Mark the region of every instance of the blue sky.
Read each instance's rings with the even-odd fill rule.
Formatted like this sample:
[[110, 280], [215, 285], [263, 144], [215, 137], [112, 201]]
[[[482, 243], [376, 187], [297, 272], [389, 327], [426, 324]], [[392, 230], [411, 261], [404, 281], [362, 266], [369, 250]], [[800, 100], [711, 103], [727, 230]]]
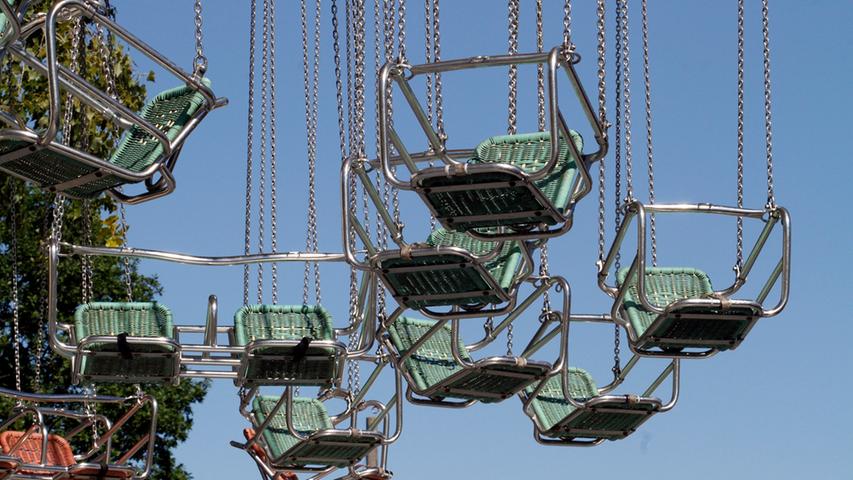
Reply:
[[[591, 449], [566, 449], [538, 446], [517, 400], [458, 411], [406, 406], [404, 435], [391, 451], [391, 468], [399, 478], [562, 478], [600, 474], [654, 476], [659, 479], [692, 478], [849, 478], [853, 412], [847, 405], [851, 323], [835, 315], [850, 308], [851, 230], [845, 218], [851, 172], [842, 144], [850, 136], [847, 115], [853, 104], [847, 89], [851, 72], [853, 6], [850, 2], [774, 0], [771, 7], [776, 194], [779, 204], [790, 208], [794, 225], [794, 267], [791, 302], [781, 316], [761, 321], [741, 348], [705, 361], [684, 362], [681, 399], [674, 411], [654, 418], [632, 437]], [[735, 12], [735, 0], [716, 2], [660, 0], [649, 3], [657, 200], [735, 203]], [[248, 2], [205, 2], [205, 35], [210, 77], [217, 93], [230, 98], [230, 106], [212, 113], [187, 143], [177, 170], [178, 190], [167, 198], [128, 209], [133, 246], [215, 255], [242, 252], [245, 160]], [[299, 250], [305, 243], [307, 177], [298, 2], [278, 2], [279, 237], [281, 250]], [[195, 430], [176, 454], [197, 478], [251, 478], [257, 473], [247, 455], [229, 446], [246, 424], [237, 411], [236, 389], [229, 382], [217, 381], [206, 402], [195, 409]], [[448, 131], [455, 146], [470, 146], [505, 130], [506, 78], [502, 75], [447, 76], [445, 84]], [[242, 279], [240, 268], [206, 269], [148, 261], [143, 270], [159, 275], [166, 289], [163, 299], [181, 324], [202, 324], [208, 294], [219, 295], [223, 324], [241, 304]], [[328, 0], [323, 0], [323, 19], [318, 184], [321, 250], [340, 251], [339, 172]], [[729, 277], [734, 254], [734, 223], [674, 218], [660, 223], [661, 264], [698, 266], [707, 269], [721, 286]], [[578, 207], [574, 230], [552, 242], [551, 270], [567, 277], [573, 286], [575, 312], [604, 312], [611, 302], [595, 285], [596, 201], [591, 196]], [[506, 48], [506, 4], [481, 0], [442, 3], [443, 58], [502, 53]], [[193, 55], [192, 2], [115, 0], [119, 22], [188, 69]], [[761, 76], [760, 4], [749, 0], [747, 15], [746, 205], [760, 208], [765, 202]], [[606, 383], [612, 356], [611, 330], [606, 327], [574, 328], [572, 360]], [[638, 1], [632, 5], [635, 182], [638, 198], [645, 198], [645, 158]], [[588, 91], [595, 91], [595, 2], [587, 1], [574, 3], [574, 40], [584, 58], [579, 70]], [[324, 268], [324, 303], [342, 324], [346, 314], [344, 269]], [[414, 63], [423, 60], [423, 3], [409, 2], [409, 57]], [[534, 77], [525, 72], [521, 79], [520, 131], [536, 129]], [[424, 212], [413, 195], [403, 194], [404, 218], [412, 241], [426, 232]], [[280, 267], [282, 302], [300, 302], [301, 264]], [[560, 42], [561, 2], [545, 1], [545, 45]], [[534, 49], [533, 1], [522, 1], [521, 52]], [[661, 365], [646, 361], [629, 387], [649, 381]], [[150, 92], [175, 85], [164, 74]], [[612, 188], [608, 200], [608, 235], [612, 230]], [[609, 12], [607, 41], [613, 45], [612, 16]]]

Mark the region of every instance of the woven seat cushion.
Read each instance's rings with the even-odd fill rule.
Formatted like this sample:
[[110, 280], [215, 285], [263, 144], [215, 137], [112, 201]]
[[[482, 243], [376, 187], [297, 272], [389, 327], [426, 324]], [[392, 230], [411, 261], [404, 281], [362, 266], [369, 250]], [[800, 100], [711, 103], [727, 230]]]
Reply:
[[[524, 185], [446, 191], [429, 190], [425, 194], [427, 201], [432, 204], [440, 218], [453, 218], [456, 230], [494, 226], [542, 223], [555, 224], [555, 219], [546, 215], [536, 215], [506, 219], [474, 219], [468, 220], [458, 217], [477, 216], [487, 216], [510, 213], [543, 211], [544, 205], [532, 195]], [[486, 140], [476, 147], [474, 156], [469, 160], [469, 164], [505, 164], [515, 166], [528, 173], [536, 171], [545, 166], [551, 156], [550, 132], [495, 136]], [[561, 136], [559, 140], [560, 149], [557, 163], [552, 171], [544, 178], [533, 182], [533, 186], [561, 213], [565, 214], [570, 202], [573, 182], [577, 173], [577, 162], [572, 158], [566, 140]], [[515, 181], [516, 177], [500, 172], [479, 172], [466, 175], [453, 176], [439, 175], [426, 177], [418, 181], [420, 187], [428, 189], [462, 185], [477, 185], [495, 182]], [[570, 136], [580, 152], [583, 148], [583, 140], [577, 132], [572, 131]]]
[[[461, 259], [456, 255], [442, 253], [433, 255], [415, 257], [408, 259], [400, 257], [383, 260], [381, 265], [385, 272], [383, 277], [398, 297], [404, 297], [426, 295], [437, 296], [471, 292], [469, 296], [450, 298], [421, 299], [405, 301], [407, 307], [415, 309], [437, 305], [463, 305], [501, 303], [503, 299], [492, 292], [492, 288], [477, 270], [472, 268], [459, 268], [395, 272], [393, 268], [433, 265], [437, 266], [444, 265], [459, 264]], [[521, 245], [514, 241], [504, 242], [501, 252], [493, 259], [483, 263], [483, 267], [502, 289], [507, 290], [513, 287], [521, 262]], [[479, 240], [460, 232], [454, 232], [443, 229], [437, 229], [428, 236], [426, 244], [432, 246], [449, 246], [461, 248], [475, 255], [484, 255], [494, 250], [499, 245], [495, 242]]]
[[[563, 394], [561, 375], [555, 375], [546, 380], [546, 384], [531, 403], [532, 409], [544, 431], [548, 431], [577, 409], [566, 400]], [[579, 368], [569, 367], [569, 390], [574, 399], [582, 401], [598, 396], [598, 391], [592, 376], [586, 371]], [[527, 388], [528, 395], [532, 393], [536, 385]]]
[[[414, 388], [419, 391], [424, 391], [441, 382], [452, 375], [463, 369], [453, 358], [451, 347], [452, 332], [450, 325], [446, 324], [420, 346], [417, 351], [404, 361], [404, 365], [415, 383]], [[413, 319], [406, 317], [401, 317], [388, 327], [391, 342], [401, 355], [405, 354], [436, 322], [427, 320]], [[459, 350], [461, 358], [471, 361], [463, 342], [459, 340]]]

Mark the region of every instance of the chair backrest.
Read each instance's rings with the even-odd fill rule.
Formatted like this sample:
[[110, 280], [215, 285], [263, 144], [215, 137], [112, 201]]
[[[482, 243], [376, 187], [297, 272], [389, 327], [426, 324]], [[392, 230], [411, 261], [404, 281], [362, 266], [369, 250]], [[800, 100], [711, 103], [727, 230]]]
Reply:
[[321, 306], [317, 305], [250, 305], [240, 308], [235, 314], [235, 338], [237, 345], [244, 346], [254, 340], [300, 340], [305, 337], [309, 337], [315, 340], [334, 340], [333, 322], [330, 313]]
[[[185, 85], [161, 92], [148, 102], [140, 112], [140, 116], [154, 125], [160, 130], [171, 140], [176, 139], [189, 122], [206, 103], [204, 96], [192, 87]], [[132, 126], [121, 139], [118, 146], [109, 162], [134, 171], [142, 171], [156, 161], [163, 153], [163, 147], [156, 138], [138, 126]], [[207, 79], [203, 79], [204, 86], [209, 86], [211, 82]]]
[[[664, 307], [672, 302], [688, 298], [701, 298], [711, 294], [713, 290], [710, 279], [706, 273], [700, 270], [692, 268], [677, 268], [647, 267], [644, 278], [648, 298], [652, 304], [660, 307]], [[626, 304], [631, 303], [636, 304], [637, 308], [643, 308], [640, 304], [636, 279], [634, 277], [627, 285], [628, 291], [625, 297]], [[629, 268], [622, 268], [617, 273], [617, 283], [620, 287], [626, 284]]]
[[91, 302], [79, 306], [75, 312], [75, 334], [78, 341], [89, 336], [114, 336], [124, 333], [130, 336], [141, 337], [162, 337], [170, 339], [174, 338], [172, 315], [170, 310], [165, 306], [156, 302]]
[[[293, 399], [293, 421], [294, 427], [299, 433], [310, 434], [318, 430], [333, 429], [325, 404], [317, 399], [297, 397]], [[279, 396], [257, 396], [253, 401], [253, 412], [258, 422], [265, 421], [280, 398]], [[264, 433], [288, 433], [286, 421], [286, 404], [277, 412]]]
[[[43, 435], [37, 433], [33, 433], [25, 439], [22, 445], [11, 454], [9, 453], [16, 444], [25, 436], [27, 432], [15, 431], [5, 431], [0, 434], [0, 450], [4, 454], [17, 458], [28, 464], [41, 464]], [[71, 446], [66, 439], [50, 433], [47, 444], [47, 466], [53, 466], [68, 467], [76, 464]]]
[[[408, 357], [404, 363], [410, 375], [417, 384], [419, 389], [424, 390], [436, 384], [462, 368], [454, 359], [451, 348], [452, 332], [450, 325], [446, 323], [418, 348], [415, 353]], [[401, 317], [388, 327], [391, 342], [401, 355], [409, 351], [414, 344], [431, 328], [435, 325], [435, 321], [415, 319], [405, 317]], [[467, 361], [471, 359], [461, 339], [459, 343], [460, 356]]]
[[[476, 148], [472, 163], [503, 163], [516, 166], [528, 172], [540, 169], [547, 163], [551, 155], [550, 132], [537, 132], [533, 133], [493, 136], [480, 143]], [[575, 163], [570, 153], [566, 140], [561, 135], [558, 142], [559, 146], [558, 167], [571, 163]], [[583, 150], [583, 141], [580, 135], [574, 131], [570, 131], [572, 138], [579, 150]]]
[[[562, 391], [562, 375], [555, 375], [544, 381], [547, 382], [531, 404], [534, 413], [545, 430], [549, 429], [561, 421], [575, 409], [566, 399]], [[598, 396], [598, 391], [593, 378], [588, 372], [579, 368], [569, 367], [569, 390], [575, 399], [584, 400]], [[532, 385], [525, 390], [529, 396], [538, 385]]]
[[[510, 288], [516, 276], [522, 256], [520, 243], [516, 241], [507, 241], [498, 255], [493, 259], [484, 263], [484, 267], [495, 279], [502, 288]], [[497, 242], [480, 240], [461, 232], [456, 232], [438, 228], [429, 235], [427, 243], [434, 246], [450, 246], [462, 248], [476, 255], [483, 255], [495, 250]]]

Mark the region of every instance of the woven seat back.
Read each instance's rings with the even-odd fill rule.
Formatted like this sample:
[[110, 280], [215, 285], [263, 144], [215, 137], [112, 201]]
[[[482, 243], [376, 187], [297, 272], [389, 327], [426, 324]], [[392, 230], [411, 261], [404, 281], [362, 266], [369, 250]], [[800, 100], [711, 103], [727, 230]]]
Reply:
[[[153, 124], [171, 140], [176, 139], [192, 118], [206, 103], [204, 96], [196, 90], [185, 85], [162, 92], [146, 104], [140, 113], [141, 117]], [[121, 139], [117, 148], [110, 160], [111, 163], [136, 172], [142, 171], [156, 161], [163, 153], [163, 147], [157, 139], [139, 126], [132, 126]], [[210, 81], [204, 78], [203, 82], [206, 86], [210, 86]]]
[[[706, 297], [713, 292], [710, 279], [706, 273], [700, 270], [692, 268], [673, 268], [651, 267], [646, 269], [644, 278], [647, 295], [650, 302], [657, 307], [664, 308], [674, 302], [685, 299]], [[640, 303], [636, 279], [627, 280], [628, 268], [622, 268], [617, 273], [617, 284], [621, 287], [627, 283], [628, 290], [624, 299], [624, 304], [633, 325], [639, 336], [654, 321], [655, 315], [650, 312]]]
[[[71, 446], [64, 438], [52, 434], [48, 436], [47, 449], [47, 465], [64, 467], [71, 466], [76, 464]], [[22, 462], [30, 464], [41, 464], [43, 435], [36, 433], [30, 435], [18, 449], [14, 452], [13, 457], [21, 459]], [[11, 450], [25, 434], [25, 432], [15, 431], [0, 432], [0, 450], [4, 454], [8, 454]]]
[[172, 339], [174, 337], [172, 315], [169, 309], [165, 306], [156, 302], [91, 302], [79, 306], [75, 312], [75, 333], [78, 341], [90, 336], [116, 336], [123, 333], [135, 337], [151, 337]]
[[[297, 397], [293, 399], [293, 423], [294, 429], [303, 435], [310, 435], [317, 431], [333, 428], [324, 404], [317, 399]], [[283, 405], [263, 433], [263, 438], [269, 449], [273, 460], [300, 442], [297, 438], [289, 433], [286, 422], [286, 405]], [[273, 410], [280, 397], [276, 396], [256, 396], [253, 402], [253, 412], [258, 424], [264, 422]]]
[[255, 340], [300, 340], [306, 336], [315, 340], [334, 340], [334, 332], [331, 315], [322, 306], [302, 305], [251, 305], [242, 307], [235, 315], [235, 337], [238, 345], [243, 346]]
[[[503, 289], [511, 288], [521, 261], [521, 244], [516, 241], [508, 241], [503, 244], [501, 252], [493, 259], [483, 263], [484, 267]], [[439, 228], [432, 232], [427, 239], [427, 244], [434, 246], [449, 246], [461, 248], [475, 255], [484, 255], [494, 250], [497, 246], [497, 242], [480, 240], [461, 232], [455, 232]]]
[[[417, 384], [418, 390], [425, 390], [437, 384], [446, 378], [463, 369], [454, 359], [451, 348], [452, 334], [451, 327], [446, 323], [418, 348], [415, 353], [408, 357], [404, 363], [410, 375]], [[436, 322], [428, 320], [423, 320], [400, 317], [389, 328], [390, 340], [400, 355], [405, 354], [428, 330], [434, 326]], [[463, 343], [460, 338], [459, 343], [460, 356], [467, 361], [471, 360]]]
[[[574, 411], [575, 407], [566, 400], [562, 388], [562, 375], [555, 375], [546, 380], [546, 384], [532, 402], [533, 411], [545, 431], [557, 424]], [[598, 396], [598, 391], [593, 378], [588, 372], [579, 368], [569, 367], [569, 390], [575, 400], [584, 400]], [[527, 388], [527, 393], [531, 395], [537, 384]]]

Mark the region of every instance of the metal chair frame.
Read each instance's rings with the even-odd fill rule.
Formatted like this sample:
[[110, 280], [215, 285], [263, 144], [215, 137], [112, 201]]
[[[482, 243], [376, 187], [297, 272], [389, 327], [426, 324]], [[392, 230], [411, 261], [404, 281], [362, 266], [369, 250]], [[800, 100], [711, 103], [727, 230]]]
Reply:
[[[5, 431], [20, 420], [30, 417], [33, 422], [24, 435], [9, 452], [0, 455], [1, 460], [15, 465], [15, 469], [6, 473], [6, 479], [22, 479], [42, 478], [80, 480], [99, 477], [95, 474], [83, 473], [104, 469], [125, 470], [132, 474], [128, 478], [139, 480], [147, 478], [151, 471], [156, 437], [158, 405], [156, 399], [149, 395], [123, 397], [67, 394], [51, 395], [26, 393], [0, 388], [0, 396], [12, 399], [17, 402], [9, 417], [0, 424], [0, 431]], [[47, 455], [50, 430], [47, 420], [52, 417], [60, 417], [80, 422], [62, 437], [68, 439], [93, 426], [99, 426], [104, 430], [93, 442], [89, 450], [75, 456], [76, 464], [71, 466], [49, 465]], [[146, 406], [151, 409], [151, 420], [147, 433], [117, 459], [113, 460], [112, 439], [132, 417]], [[102, 415], [67, 408], [72, 404], [87, 405], [130, 405], [128, 409], [114, 423]], [[33, 434], [40, 434], [42, 443], [40, 462], [36, 464], [24, 462], [14, 454]], [[127, 463], [143, 450], [145, 459], [140, 469], [132, 466]], [[35, 476], [28, 473], [33, 471], [46, 472]]]
[[[758, 319], [778, 315], [785, 307], [789, 298], [791, 245], [790, 215], [784, 207], [775, 207], [771, 209], [749, 209], [708, 204], [659, 204], [645, 205], [637, 200], [626, 206], [626, 214], [605, 261], [598, 266], [598, 282], [600, 289], [615, 299], [610, 313], [615, 322], [626, 329], [632, 351], [642, 356], [654, 356], [672, 358], [700, 358], [712, 356], [723, 348], [734, 349], [740, 344]], [[735, 267], [735, 280], [729, 287], [714, 292], [714, 298], [689, 298], [663, 306], [653, 304], [649, 298], [645, 281], [645, 274], [647, 266], [647, 215], [660, 213], [693, 213], [732, 216], [763, 221], [764, 225], [742, 267]], [[674, 316], [688, 319], [749, 320], [749, 326], [735, 342], [717, 342], [719, 346], [710, 345], [706, 348], [699, 348], [681, 352], [657, 350], [650, 344], [661, 343], [662, 339], [652, 338], [651, 334], [661, 323]], [[639, 299], [644, 309], [658, 316], [642, 335], [638, 335], [625, 314], [624, 299], [628, 289], [606, 284], [609, 273], [632, 222], [636, 217], [637, 223], [637, 249], [627, 275], [627, 279], [636, 278]], [[781, 256], [755, 300], [730, 299], [745, 283], [777, 223], [781, 223]], [[722, 316], [695, 312], [702, 309], [724, 309], [735, 307], [753, 310], [756, 314], [750, 317]], [[781, 289], [778, 302], [772, 308], [765, 308], [764, 302], [781, 278]], [[673, 342], [685, 342], [685, 339], [666, 339]]]
[[[482, 265], [498, 256], [503, 247], [503, 242], [497, 241], [494, 250], [484, 255], [475, 255], [462, 248], [449, 246], [426, 246], [419, 244], [409, 244], [404, 240], [401, 227], [397, 224], [383, 203], [379, 193], [368, 177], [364, 167], [370, 163], [362, 159], [349, 158], [344, 160], [342, 170], [343, 242], [346, 261], [356, 269], [374, 272], [398, 303], [404, 305], [410, 301], [423, 298], [400, 294], [386, 278], [386, 274], [395, 271], [412, 270], [432, 271], [438, 268], [474, 269], [489, 289], [481, 292], [482, 296], [496, 296], [504, 302], [498, 305], [461, 311], [452, 307], [452, 300], [465, 296], [473, 296], [471, 292], [429, 296], [430, 299], [448, 300], [449, 309], [439, 311], [433, 308], [420, 308], [420, 312], [430, 318], [437, 319], [482, 317], [505, 314], [514, 308], [518, 289], [521, 283], [533, 273], [534, 265], [532, 254], [535, 244], [531, 242], [521, 242], [522, 259], [511, 288], [505, 291]], [[358, 177], [398, 248], [380, 251], [373, 243], [360, 220], [351, 216], [348, 209], [350, 198], [349, 183], [353, 173]], [[459, 262], [445, 266], [384, 267], [382, 263], [392, 259], [407, 259], [437, 255], [457, 257]], [[357, 251], [351, 243], [348, 233], [352, 229], [364, 246], [364, 251]]]
[[[542, 211], [535, 212], [550, 217], [559, 228], [550, 228], [544, 223], [526, 231], [503, 228], [492, 231], [473, 229], [466, 231], [472, 236], [486, 240], [503, 239], [543, 239], [563, 234], [571, 228], [574, 205], [592, 190], [592, 181], [589, 171], [590, 165], [606, 155], [608, 144], [605, 127], [601, 125], [576, 72], [574, 65], [580, 61], [580, 56], [559, 45], [548, 52], [512, 55], [480, 56], [415, 65], [393, 62], [387, 64], [381, 69], [377, 95], [381, 106], [390, 103], [389, 92], [395, 82], [423, 131], [430, 146], [429, 151], [410, 153], [399, 136], [386, 109], [380, 109], [379, 160], [373, 165], [380, 168], [388, 182], [400, 189], [415, 190], [445, 228], [454, 229], [460, 222], [441, 217], [429, 201], [426, 190], [436, 191], [436, 188], [425, 189], [421, 184], [424, 179], [492, 173], [507, 175], [507, 181], [491, 182], [486, 186], [464, 185], [465, 189], [479, 188], [526, 187], [542, 206]], [[551, 146], [551, 155], [546, 165], [531, 173], [515, 166], [506, 164], [470, 164], [458, 160], [472, 158], [473, 150], [447, 150], [444, 140], [434, 128], [410, 84], [409, 80], [417, 76], [478, 68], [529, 65], [546, 65], [548, 118]], [[571, 140], [567, 123], [560, 110], [557, 98], [557, 72], [560, 68], [565, 71], [592, 130], [599, 148], [595, 152], [584, 155]], [[545, 178], [556, 167], [559, 157], [559, 137], [564, 137], [572, 157], [577, 159], [579, 175], [575, 177], [569, 204], [563, 212], [551, 203], [532, 182]], [[411, 174], [409, 181], [397, 176], [394, 165], [405, 165]], [[419, 168], [417, 164], [437, 160], [445, 163], [442, 167]], [[499, 214], [493, 218], [510, 219], [533, 212]], [[391, 144], [398, 154], [392, 155]], [[464, 187], [445, 187], [451, 190]]]
[[[382, 448], [382, 471], [387, 463], [387, 446], [395, 442], [399, 437], [403, 429], [402, 382], [399, 370], [395, 368], [395, 393], [386, 404], [375, 400], [365, 400], [366, 394], [378, 378], [380, 373], [390, 362], [386, 355], [375, 356], [364, 353], [350, 360], [373, 362], [376, 366], [358, 394], [354, 396], [349, 392], [336, 388], [323, 391], [319, 398], [322, 402], [332, 398], [339, 398], [348, 402], [345, 410], [338, 415], [330, 416], [330, 421], [335, 428], [315, 431], [306, 436], [295, 429], [293, 415], [293, 387], [287, 385], [279, 400], [263, 422], [259, 422], [254, 413], [249, 410], [249, 406], [259, 389], [255, 387], [241, 393], [240, 413], [252, 424], [255, 431], [254, 437], [244, 443], [232, 441], [230, 445], [245, 451], [251, 456], [263, 473], [271, 477], [282, 471], [317, 472], [317, 476], [311, 478], [322, 478], [339, 467], [324, 465], [321, 459], [294, 456], [289, 454], [304, 444], [322, 445], [328, 441], [330, 446], [336, 443], [327, 439], [342, 436], [361, 437], [374, 442], [373, 449]], [[265, 442], [262, 434], [269, 426], [281, 408], [285, 408], [286, 425], [289, 433], [301, 441], [277, 457], [273, 456]], [[366, 430], [357, 428], [358, 413], [369, 408], [377, 409], [379, 413], [368, 422]], [[393, 408], [395, 412], [395, 432], [389, 435], [389, 424], [387, 418]], [[265, 454], [263, 458], [252, 450], [253, 445], [261, 446]], [[337, 428], [345, 420], [350, 420], [350, 427], [346, 429]], [[353, 459], [349, 467], [351, 473], [355, 471], [358, 459]], [[382, 422], [382, 432], [375, 430]]]
[[[616, 395], [611, 393], [618, 388], [636, 365], [641, 357], [636, 352], [610, 384], [597, 389], [599, 395], [583, 401], [574, 398], [569, 389], [569, 330], [568, 325], [572, 322], [587, 322], [613, 324], [612, 318], [605, 315], [572, 314], [567, 322], [566, 342], [561, 345], [565, 361], [559, 374], [564, 399], [575, 408], [573, 412], [552, 427], [551, 431], [559, 429], [584, 413], [614, 413], [643, 415], [644, 417], [637, 427], [646, 421], [655, 414], [671, 410], [678, 401], [680, 389], [680, 359], [673, 359], [641, 395]], [[518, 394], [523, 404], [523, 411], [534, 423], [534, 439], [539, 443], [545, 445], [589, 447], [599, 445], [605, 441], [605, 436], [620, 434], [623, 439], [635, 430], [621, 432], [572, 429], [565, 438], [550, 438], [544, 433], [548, 431], [533, 412], [532, 403], [547, 383], [546, 378], [529, 394], [523, 391]], [[652, 396], [668, 376], [672, 376], [672, 391], [670, 399], [665, 404], [658, 398]], [[650, 410], [632, 410], [613, 408], [613, 403], [634, 405], [643, 404], [650, 406]], [[583, 437], [587, 440], [577, 440]]]
[[[536, 365], [542, 366], [547, 371], [541, 376], [528, 376], [529, 383], [521, 386], [522, 389], [538, 380], [543, 380], [562, 371], [567, 352], [562, 348], [556, 361], [550, 364], [545, 362], [528, 360], [528, 358], [542, 348], [556, 336], [561, 336], [561, 344], [565, 343], [568, 332], [568, 314], [570, 310], [571, 296], [570, 288], [565, 278], [555, 276], [529, 280], [537, 286], [534, 292], [510, 312], [493, 328], [487, 330], [483, 339], [464, 346], [467, 352], [472, 353], [482, 349], [489, 345], [539, 298], [552, 288], [557, 287], [562, 297], [562, 311], [544, 319], [534, 336], [519, 356], [492, 356], [472, 362], [463, 358], [459, 345], [460, 338], [458, 318], [438, 320], [430, 330], [422, 336], [404, 353], [399, 352], [387, 336], [388, 327], [407, 310], [403, 307], [399, 307], [381, 324], [379, 335], [383, 344], [393, 359], [396, 369], [401, 372], [408, 384], [406, 394], [407, 401], [416, 405], [424, 405], [451, 408], [466, 408], [477, 403], [475, 399], [460, 401], [452, 401], [437, 397], [453, 396], [453, 394], [474, 394], [486, 396], [481, 392], [475, 392], [456, 390], [448, 387], [460, 378], [480, 372], [497, 373], [490, 367], [501, 366]], [[406, 359], [415, 354], [418, 348], [443, 327], [451, 320], [451, 350], [454, 361], [463, 369], [426, 390], [418, 390], [415, 382], [405, 363]], [[501, 401], [514, 395], [518, 392], [513, 392], [507, 395], [491, 395], [497, 401]], [[550, 325], [555, 322], [559, 324], [549, 330]]]
[[[58, 267], [60, 256], [87, 255], [152, 259], [184, 264], [211, 266], [232, 266], [262, 263], [299, 262], [344, 262], [344, 253], [287, 252], [232, 256], [206, 257], [172, 252], [129, 248], [90, 247], [54, 242], [49, 246], [48, 319], [51, 346], [56, 353], [72, 360], [75, 383], [79, 380], [79, 370], [83, 356], [118, 355], [111, 352], [92, 351], [86, 347], [94, 342], [115, 341], [115, 337], [74, 338], [72, 325], [58, 322], [57, 315]], [[256, 356], [259, 348], [283, 346], [295, 346], [298, 342], [282, 340], [256, 340], [245, 346], [238, 346], [235, 339], [234, 326], [218, 326], [218, 303], [215, 294], [209, 297], [206, 325], [175, 325], [173, 338], [127, 337], [128, 343], [166, 346], [172, 348], [178, 359], [174, 376], [168, 379], [175, 383], [181, 378], [212, 378], [231, 379], [239, 386], [252, 386], [285, 383], [276, 381], [271, 383], [248, 381], [245, 376], [250, 360]], [[349, 350], [338, 341], [312, 341], [311, 346], [333, 348], [338, 356], [337, 360], [339, 367], [348, 358], [366, 353], [375, 342], [375, 329], [369, 319], [375, 318], [375, 309], [368, 300], [370, 293], [376, 291], [376, 279], [370, 272], [364, 272], [358, 296], [359, 306], [357, 314], [346, 327], [334, 329], [335, 337], [350, 335], [360, 330], [362, 341], [355, 350]], [[191, 342], [181, 338], [188, 335], [203, 336], [202, 342]], [[162, 353], [134, 352], [134, 356], [162, 356]], [[220, 345], [217, 338], [220, 334], [228, 337], [228, 345]], [[339, 378], [323, 380], [323, 384], [340, 385]], [[123, 377], [104, 377], [99, 380], [127, 380]]]
[[[114, 187], [107, 192], [117, 201], [134, 204], [165, 196], [175, 189], [175, 180], [172, 173], [186, 139], [209, 112], [227, 104], [227, 99], [215, 97], [213, 91], [202, 83], [200, 76], [189, 74], [154, 49], [102, 14], [92, 5], [83, 0], [62, 0], [54, 5], [46, 16], [37, 18], [21, 29], [20, 38], [24, 39], [41, 30], [45, 31], [47, 50], [46, 64], [25, 49], [19, 41], [8, 46], [8, 51], [13, 57], [48, 79], [49, 115], [48, 128], [41, 133], [20, 124], [9, 114], [0, 115], [0, 119], [9, 125], [0, 131], [0, 140], [18, 140], [27, 142], [28, 146], [0, 156], [0, 170], [15, 176], [20, 176], [3, 168], [4, 163], [42, 149], [52, 150], [98, 170], [92, 173], [66, 183], [50, 186], [49, 190], [59, 192], [93, 181], [106, 175], [113, 175], [129, 183], [145, 181], [146, 191], [136, 195], [126, 195]], [[57, 25], [73, 13], [78, 13], [102, 25], [203, 96], [206, 104], [196, 112], [176, 138], [172, 141], [158, 128], [69, 69], [59, 64], [57, 49]], [[61, 88], [125, 130], [137, 126], [157, 139], [163, 149], [162, 156], [144, 170], [137, 172], [117, 166], [103, 159], [64, 144], [57, 139], [62, 115]]]

